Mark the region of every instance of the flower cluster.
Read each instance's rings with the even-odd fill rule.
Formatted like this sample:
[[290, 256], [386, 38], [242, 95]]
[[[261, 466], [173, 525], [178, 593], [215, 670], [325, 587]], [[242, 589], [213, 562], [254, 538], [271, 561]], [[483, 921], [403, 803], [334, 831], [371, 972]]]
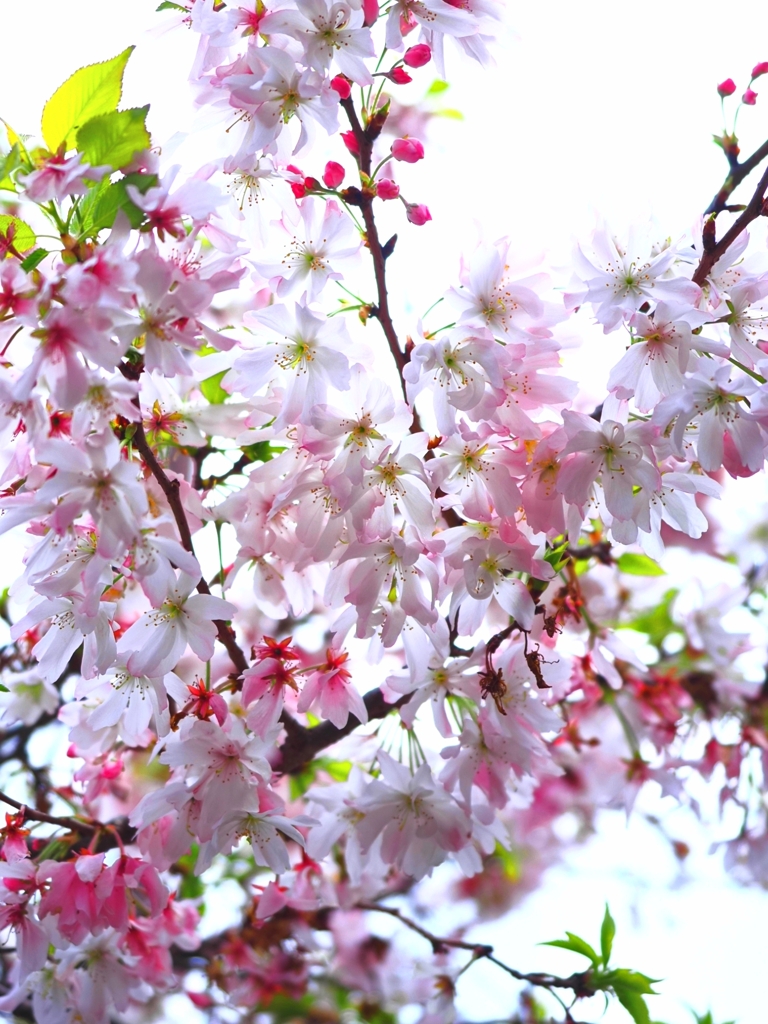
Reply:
[[[385, 1006], [428, 1003], [423, 1022], [452, 1020], [452, 969], [440, 962], [395, 992], [385, 950], [351, 926], [386, 893], [405, 892], [447, 860], [465, 876], [457, 889], [481, 907], [521, 845], [533, 850], [520, 892], [559, 854], [541, 828], [574, 809], [587, 822], [599, 807], [631, 806], [646, 781], [686, 802], [685, 772], [724, 770], [722, 799], [745, 803], [749, 823], [728, 850], [738, 869], [766, 878], [766, 811], [743, 787], [768, 749], [764, 689], [751, 685], [745, 662], [765, 651], [765, 638], [731, 629], [728, 611], [756, 609], [767, 575], [756, 570], [723, 591], [653, 590], [666, 547], [700, 541], [723, 479], [758, 474], [768, 450], [768, 266], [744, 232], [717, 244], [711, 218], [697, 238], [659, 239], [647, 230], [619, 240], [603, 226], [575, 252], [568, 283], [542, 270], [515, 276], [509, 239], [478, 247], [443, 294], [452, 323], [398, 334], [385, 271], [396, 241], [378, 237], [379, 203], [400, 198], [411, 225], [426, 225], [430, 209], [403, 197], [411, 165], [431, 157], [424, 142], [399, 129], [390, 94], [432, 62], [443, 73], [445, 40], [482, 65], [501, 10], [491, 0], [398, 0], [381, 11], [376, 0], [285, 0], [273, 7], [199, 1], [160, 5], [201, 37], [192, 75], [197, 103], [226, 126], [227, 154], [188, 177], [156, 155], [143, 121], [147, 111], [116, 109], [128, 52], [77, 72], [47, 103], [37, 148], [9, 130], [0, 176], [14, 196], [14, 213], [0, 216], [0, 489], [0, 530], [23, 546], [23, 574], [1, 603], [12, 641], [2, 650], [0, 702], [20, 791], [3, 832], [0, 919], [17, 937], [2, 1010], [31, 999], [36, 1020], [107, 1022], [204, 964], [208, 989], [188, 991], [198, 1008], [267, 1006], [277, 992], [298, 1001], [320, 974], [314, 930], [330, 930], [337, 957], [323, 976]], [[565, 333], [588, 329], [588, 318], [627, 344], [596, 410], [560, 369]], [[242, 921], [198, 947], [196, 899], [218, 870], [241, 887]], [[44, 799], [24, 747], [31, 734], [57, 723], [77, 769]], [[370, 258], [375, 300], [350, 290]], [[653, 657], [641, 657], [620, 629], [646, 635]], [[719, 719], [739, 721], [739, 741], [726, 742]], [[337, 159], [310, 164], [325, 143]], [[58, 242], [42, 247], [45, 219]]]

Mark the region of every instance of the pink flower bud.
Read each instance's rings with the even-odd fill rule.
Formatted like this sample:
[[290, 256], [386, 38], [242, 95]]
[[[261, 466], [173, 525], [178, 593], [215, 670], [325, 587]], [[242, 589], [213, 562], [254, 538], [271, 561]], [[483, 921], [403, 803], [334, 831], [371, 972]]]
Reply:
[[390, 200], [398, 198], [400, 193], [400, 188], [395, 182], [390, 179], [384, 178], [376, 182], [376, 195], [383, 200]]
[[729, 78], [720, 83], [717, 87], [717, 90], [720, 96], [724, 98], [733, 94], [736, 90], [736, 85], [733, 79]]
[[343, 142], [350, 153], [356, 157], [360, 155], [360, 150], [358, 142], [353, 131], [349, 131], [340, 133]]
[[331, 80], [330, 85], [333, 90], [336, 91], [341, 99], [345, 100], [349, 98], [351, 94], [351, 83], [344, 75], [337, 75]]
[[378, 18], [379, 14], [379, 5], [378, 0], [363, 0], [362, 6], [364, 17], [364, 26], [368, 27], [374, 24]]
[[395, 67], [390, 72], [386, 73], [386, 77], [395, 84], [409, 84], [413, 79], [403, 67]]
[[324, 184], [330, 189], [336, 189], [343, 182], [345, 175], [345, 170], [343, 166], [338, 163], [330, 160], [326, 165], [322, 176]]
[[405, 136], [405, 138], [394, 140], [391, 149], [393, 157], [398, 160], [409, 163], [416, 163], [424, 157], [424, 147], [420, 141]]
[[417, 226], [421, 226], [432, 219], [430, 212], [427, 206], [423, 204], [414, 204], [406, 203], [406, 209], [407, 219], [413, 224]]
[[758, 63], [752, 70], [751, 76], [752, 80], [753, 80], [767, 73], [768, 73], [768, 61]]
[[748, 88], [745, 92], [742, 97], [742, 102], [746, 105], [755, 105], [757, 98], [757, 93], [750, 88]]
[[408, 66], [412, 68], [419, 68], [430, 62], [432, 53], [429, 45], [422, 43], [410, 47], [406, 51], [403, 57], [403, 62]]

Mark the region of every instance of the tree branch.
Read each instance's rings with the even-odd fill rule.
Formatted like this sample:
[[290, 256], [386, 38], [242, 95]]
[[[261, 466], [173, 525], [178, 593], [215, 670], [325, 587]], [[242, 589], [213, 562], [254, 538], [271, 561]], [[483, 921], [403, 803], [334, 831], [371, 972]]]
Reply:
[[[379, 320], [398, 370], [404, 395], [406, 390], [403, 372], [409, 360], [405, 352], [401, 349], [389, 308], [385, 263], [386, 257], [380, 240], [373, 210], [373, 194], [365, 187], [361, 190], [355, 190], [354, 202], [361, 210], [366, 231], [367, 246], [371, 254], [377, 290], [377, 308], [371, 313]], [[373, 144], [380, 133], [386, 118], [386, 112], [376, 111], [365, 128], [360, 123], [352, 99], [341, 100], [359, 149], [359, 154], [356, 158], [364, 181], [371, 177]]]
[[705, 216], [719, 213], [727, 208], [727, 201], [732, 193], [738, 186], [768, 155], [768, 139], [748, 158], [744, 162], [732, 161], [729, 173], [720, 189], [713, 198], [705, 212]]
[[[713, 267], [750, 223], [764, 213], [765, 194], [768, 184], [768, 168], [763, 174], [752, 197], [744, 210], [720, 241], [716, 243], [713, 232], [709, 241], [705, 243], [705, 250], [692, 279], [694, 283], [702, 286]], [[708, 223], [714, 224], [714, 219]]]
[[105, 826], [99, 824], [93, 824], [70, 817], [57, 817], [35, 810], [24, 804], [0, 792], [0, 801], [24, 813], [25, 820], [29, 820], [47, 823], [72, 831], [92, 833]]
[[[147, 441], [143, 426], [140, 420], [135, 422], [135, 432], [132, 439], [144, 462], [157, 481], [167, 499], [177, 525], [182, 546], [193, 555], [194, 550], [190, 528], [180, 497], [180, 485], [178, 479], [169, 479]], [[238, 644], [232, 627], [222, 620], [214, 620], [219, 640], [226, 649], [239, 675], [248, 668], [248, 661]], [[201, 593], [209, 595], [211, 591], [205, 579], [201, 577], [196, 589]]]
[[[322, 750], [332, 745], [355, 730], [362, 724], [354, 715], [350, 715], [346, 724], [340, 729], [327, 720], [315, 727], [307, 728], [295, 722], [287, 732], [286, 740], [279, 749], [281, 759], [273, 766], [275, 772], [286, 774], [296, 774]], [[385, 718], [391, 711], [405, 705], [412, 695], [406, 694], [394, 703], [387, 703], [380, 689], [374, 689], [365, 694], [363, 699], [368, 712], [369, 720]]]
[[575, 973], [566, 978], [544, 973], [524, 973], [516, 970], [494, 956], [494, 946], [437, 936], [410, 918], [406, 917], [399, 909], [385, 906], [379, 903], [362, 901], [354, 905], [359, 909], [382, 913], [394, 917], [404, 925], [430, 942], [435, 954], [445, 953], [449, 948], [465, 950], [473, 953], [473, 959], [485, 959], [497, 966], [514, 978], [537, 987], [569, 989], [578, 995], [593, 994], [588, 977], [589, 972]]

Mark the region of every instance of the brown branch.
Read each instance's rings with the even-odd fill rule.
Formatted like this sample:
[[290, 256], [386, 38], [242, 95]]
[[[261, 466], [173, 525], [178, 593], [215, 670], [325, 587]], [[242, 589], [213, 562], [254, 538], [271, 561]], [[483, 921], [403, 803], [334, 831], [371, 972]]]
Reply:
[[[386, 278], [386, 255], [380, 240], [373, 210], [373, 193], [365, 187], [361, 190], [354, 190], [354, 202], [361, 210], [366, 231], [366, 242], [372, 258], [377, 291], [377, 307], [370, 313], [379, 320], [398, 370], [404, 395], [406, 390], [403, 372], [409, 360], [407, 355], [401, 348], [390, 312]], [[341, 100], [359, 150], [356, 157], [364, 184], [370, 179], [372, 168], [373, 143], [380, 133], [386, 118], [386, 107], [374, 113], [365, 128], [360, 123], [352, 99]], [[418, 420], [414, 412], [414, 423], [418, 425]], [[419, 424], [415, 429], [421, 429]]]
[[[692, 279], [697, 285], [702, 286], [713, 267], [750, 223], [764, 213], [765, 194], [768, 184], [768, 170], [766, 168], [751, 199], [741, 214], [719, 242], [715, 241], [714, 232], [710, 232], [704, 252]], [[714, 220], [710, 220], [710, 224], [714, 225]]]
[[[280, 757], [273, 767], [275, 772], [286, 774], [296, 774], [322, 750], [332, 745], [355, 730], [362, 724], [355, 715], [350, 715], [345, 726], [338, 728], [328, 720], [315, 727], [307, 728], [292, 720], [291, 726], [286, 729], [287, 735], [285, 742], [279, 749]], [[368, 714], [369, 720], [384, 718], [393, 710], [402, 706], [410, 700], [411, 694], [405, 695], [392, 704], [386, 702], [381, 690], [377, 688], [366, 693], [363, 698]]]
[[579, 996], [590, 995], [594, 992], [589, 983], [589, 972], [575, 973], [566, 978], [544, 973], [524, 973], [516, 970], [494, 956], [494, 946], [437, 936], [410, 918], [406, 917], [399, 909], [385, 906], [379, 903], [362, 901], [354, 905], [359, 909], [382, 913], [394, 917], [404, 925], [430, 942], [435, 954], [445, 953], [449, 948], [465, 950], [473, 953], [473, 959], [485, 959], [497, 966], [514, 978], [537, 987], [569, 989]]
[[720, 189], [716, 194], [705, 212], [705, 216], [719, 213], [727, 209], [727, 201], [732, 193], [738, 186], [768, 155], [768, 141], [766, 141], [748, 158], [741, 163], [737, 159], [729, 160], [731, 165], [729, 173]]
[[0, 801], [24, 813], [25, 820], [31, 820], [51, 824], [71, 831], [92, 833], [105, 826], [98, 823], [90, 823], [69, 817], [56, 817], [34, 809], [0, 792]]
[[[189, 552], [194, 554], [194, 550], [190, 528], [180, 497], [180, 480], [169, 478], [148, 443], [141, 421], [136, 421], [132, 441], [146, 465], [157, 481], [167, 499], [177, 525], [182, 546]], [[216, 627], [219, 640], [226, 649], [239, 675], [248, 668], [248, 661], [238, 644], [232, 627], [222, 620], [213, 620]], [[210, 595], [211, 591], [205, 579], [201, 578], [197, 585], [197, 590], [202, 594]]]

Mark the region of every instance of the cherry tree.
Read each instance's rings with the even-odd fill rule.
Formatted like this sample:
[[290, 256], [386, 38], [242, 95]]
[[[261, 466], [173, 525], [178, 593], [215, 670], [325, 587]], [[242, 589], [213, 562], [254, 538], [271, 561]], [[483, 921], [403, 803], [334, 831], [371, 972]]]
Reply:
[[[743, 205], [732, 194], [768, 158], [768, 143], [742, 159], [733, 119], [716, 139], [728, 162], [724, 183], [687, 236], [672, 239], [648, 224], [620, 237], [605, 224], [579, 243], [566, 270], [512, 274], [513, 243], [505, 236], [471, 250], [422, 318], [403, 323], [386, 272], [412, 231], [429, 230], [429, 197], [412, 193], [408, 165], [431, 159], [429, 140], [397, 89], [420, 76], [427, 87], [464, 61], [483, 74], [505, 9], [494, 0], [164, 1], [161, 17], [199, 39], [190, 79], [196, 102], [227, 151], [202, 167], [171, 164], [145, 127], [148, 107], [121, 109], [121, 80], [132, 49], [75, 71], [46, 103], [37, 135], [6, 124], [0, 150], [0, 527], [23, 551], [24, 572], [1, 595], [9, 642], [0, 650], [1, 780], [0, 922], [5, 936], [0, 1009], [43, 1024], [163, 1020], [168, 993], [183, 993], [207, 1021], [395, 1021], [416, 1005], [419, 1024], [451, 1024], [464, 973], [486, 960], [509, 987], [509, 1021], [579, 1021], [609, 999], [637, 1024], [650, 1024], [655, 980], [614, 963], [614, 921], [607, 907], [596, 943], [570, 933], [549, 943], [581, 956], [570, 975], [521, 971], [480, 938], [477, 926], [529, 892], [568, 848], [554, 826], [568, 814], [587, 832], [603, 808], [631, 810], [646, 785], [700, 813], [693, 778], [707, 784], [740, 824], [724, 845], [726, 865], [744, 881], [768, 882], [768, 827], [763, 789], [768, 741], [764, 557], [743, 541], [735, 553], [713, 544], [713, 508], [730, 480], [763, 472], [768, 435], [768, 265], [759, 219], [768, 212], [768, 170]], [[561, 348], [575, 333], [594, 346], [595, 326], [625, 342], [599, 406], [561, 369]], [[660, 564], [674, 548], [716, 555], [732, 569], [727, 586], [693, 572], [671, 587]], [[473, 909], [468, 923], [439, 934], [417, 908], [427, 879]], [[399, 231], [386, 239], [380, 225], [384, 203], [399, 211]], [[731, 118], [738, 101], [730, 78], [717, 87]], [[738, 106], [755, 106], [759, 63]], [[391, 938], [376, 930], [386, 916], [399, 928]]]

